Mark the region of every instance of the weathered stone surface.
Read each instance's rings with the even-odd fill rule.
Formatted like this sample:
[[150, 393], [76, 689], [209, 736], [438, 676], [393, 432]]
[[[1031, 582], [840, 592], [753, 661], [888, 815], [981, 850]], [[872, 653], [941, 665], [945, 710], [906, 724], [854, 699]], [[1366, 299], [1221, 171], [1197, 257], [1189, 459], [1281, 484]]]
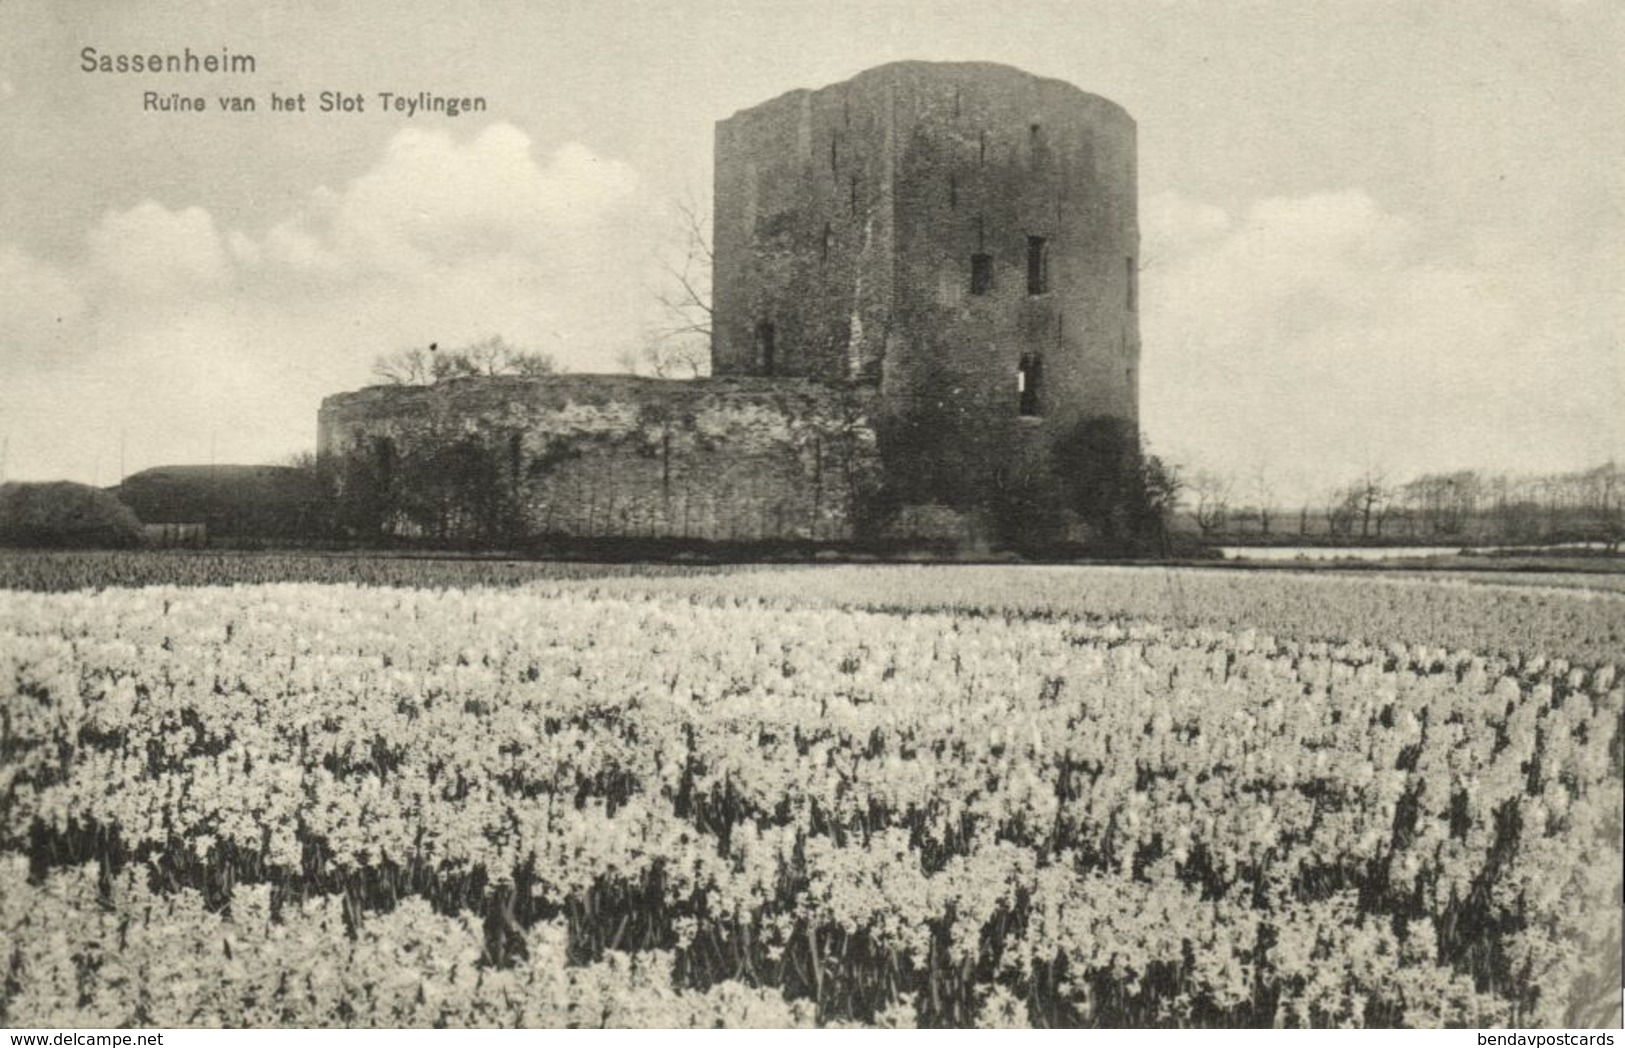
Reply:
[[[878, 420], [889, 484], [900, 503], [983, 507], [1018, 474], [1042, 475], [1052, 470], [1053, 450], [1085, 417], [1137, 418], [1139, 343], [1135, 281], [1138, 261], [1134, 122], [1118, 105], [1065, 84], [994, 64], [901, 62], [816, 91], [795, 91], [721, 121], [716, 130], [714, 371], [719, 374], [792, 375], [874, 383], [882, 393]], [[1037, 395], [1023, 418], [1018, 376], [1023, 359], [1040, 360]], [[987, 288], [973, 288], [972, 258], [987, 255]]]
[[460, 379], [425, 388], [377, 387], [327, 399], [321, 413], [321, 460], [366, 527], [443, 536], [655, 536], [727, 540], [933, 537], [978, 544], [1075, 533], [1088, 428], [1106, 420], [1136, 431], [1139, 363], [1135, 125], [1120, 106], [1064, 83], [994, 64], [901, 62], [816, 91], [797, 90], [719, 122], [716, 131], [712, 379], [673, 382], [624, 376]]
[[[790, 380], [734, 379], [664, 380], [615, 375], [567, 375], [536, 378], [463, 378], [423, 387], [380, 386], [326, 398], [320, 415], [319, 456], [342, 498], [374, 500], [380, 528], [392, 533], [444, 538], [629, 537], [686, 538], [722, 541], [785, 538], [829, 541], [851, 538], [859, 496], [875, 481], [874, 434], [867, 417], [873, 394]], [[427, 455], [446, 448], [459, 452], [448, 459]]]

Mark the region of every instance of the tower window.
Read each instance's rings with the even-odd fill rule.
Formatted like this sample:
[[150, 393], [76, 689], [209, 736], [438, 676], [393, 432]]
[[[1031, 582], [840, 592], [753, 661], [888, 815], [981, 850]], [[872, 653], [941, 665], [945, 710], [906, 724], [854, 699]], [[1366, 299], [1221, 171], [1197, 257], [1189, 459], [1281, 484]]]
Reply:
[[993, 256], [985, 253], [976, 253], [971, 256], [971, 294], [976, 295], [987, 295], [993, 288]]
[[832, 228], [829, 223], [825, 223], [822, 234], [821, 243], [821, 262], [827, 263], [830, 251], [832, 240]]
[[1126, 286], [1126, 302], [1127, 310], [1131, 312], [1137, 311], [1137, 270], [1133, 256], [1127, 256], [1125, 260]]
[[770, 376], [776, 374], [776, 363], [775, 326], [771, 321], [763, 320], [756, 325], [755, 334], [759, 364], [762, 374]]
[[1027, 290], [1029, 295], [1042, 295], [1048, 292], [1048, 255], [1046, 238], [1039, 236], [1028, 236], [1027, 241]]
[[1017, 369], [1018, 405], [1019, 415], [1023, 417], [1037, 417], [1040, 413], [1040, 389], [1042, 381], [1042, 360], [1040, 354], [1024, 354], [1021, 358]]

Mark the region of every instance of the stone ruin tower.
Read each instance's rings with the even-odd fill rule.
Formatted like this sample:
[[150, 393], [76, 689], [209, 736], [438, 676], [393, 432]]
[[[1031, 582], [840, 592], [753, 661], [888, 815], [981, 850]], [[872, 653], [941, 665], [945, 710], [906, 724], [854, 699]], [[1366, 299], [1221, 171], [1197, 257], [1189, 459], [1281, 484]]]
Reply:
[[1132, 432], [1138, 416], [1138, 253], [1135, 123], [1119, 105], [1061, 82], [995, 64], [902, 62], [879, 67], [824, 89], [793, 91], [717, 123], [715, 148], [713, 373], [722, 376], [792, 376], [876, 390], [876, 421], [890, 491], [900, 507], [933, 506], [962, 521], [983, 517], [1000, 491], [1056, 489], [1057, 452], [1087, 420], [1116, 419]]
[[[513, 548], [557, 541], [652, 542], [935, 542], [1039, 546], [1112, 525], [1102, 514], [1126, 503], [1095, 477], [1136, 428], [1139, 355], [1134, 123], [1119, 106], [1065, 84], [994, 64], [889, 64], [817, 91], [794, 91], [717, 124], [711, 377], [683, 380], [614, 375], [468, 376], [421, 385], [379, 385], [326, 397], [318, 418], [318, 463], [342, 533]], [[1120, 435], [1116, 444], [1097, 440], [1102, 428]]]

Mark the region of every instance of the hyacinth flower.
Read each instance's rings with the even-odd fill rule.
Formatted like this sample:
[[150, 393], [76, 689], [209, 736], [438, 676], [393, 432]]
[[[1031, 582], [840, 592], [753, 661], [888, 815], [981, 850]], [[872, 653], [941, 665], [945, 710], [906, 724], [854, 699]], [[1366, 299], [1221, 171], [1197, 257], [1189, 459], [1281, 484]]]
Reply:
[[552, 581], [531, 588], [393, 589], [304, 583], [10, 595], [0, 610], [0, 657], [18, 692], [7, 708], [4, 913], [19, 985], [6, 1018], [158, 1022], [469, 1023], [902, 1022], [1405, 1024], [1562, 1023], [1607, 946], [1586, 902], [1617, 890], [1620, 774], [1609, 750], [1623, 707], [1612, 663], [1584, 655], [1595, 598], [1547, 596], [1550, 630], [1581, 624], [1565, 655], [1520, 650], [1509, 629], [1474, 649], [1449, 632], [1458, 601], [1509, 599], [1498, 590], [1446, 591], [1422, 622], [1403, 588], [1382, 580], [1266, 579], [1259, 591], [1293, 608], [1358, 606], [1404, 641], [1352, 634], [1340, 612], [1304, 612], [1296, 629], [1229, 626], [1262, 597], [1216, 590], [1201, 624], [1135, 616], [1149, 581], [1104, 572], [1103, 593], [1079, 596], [1073, 574], [1040, 572], [1025, 593], [996, 573], [955, 570], [952, 608], [931, 575], [900, 569], [870, 607], [822, 574], [754, 573], [730, 590], [708, 577]]

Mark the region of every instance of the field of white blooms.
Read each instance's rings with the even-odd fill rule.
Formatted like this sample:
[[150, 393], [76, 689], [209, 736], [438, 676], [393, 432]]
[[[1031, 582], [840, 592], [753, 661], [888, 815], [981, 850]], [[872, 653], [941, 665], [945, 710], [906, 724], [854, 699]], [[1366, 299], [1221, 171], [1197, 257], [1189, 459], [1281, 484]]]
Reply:
[[269, 557], [231, 561], [121, 554], [116, 559], [0, 557], [0, 1026], [563, 1026], [567, 1025], [1546, 1026], [1617, 1022], [1625, 778], [1625, 595], [1615, 592], [1382, 577], [1127, 568], [883, 566], [711, 571], [549, 570]]

